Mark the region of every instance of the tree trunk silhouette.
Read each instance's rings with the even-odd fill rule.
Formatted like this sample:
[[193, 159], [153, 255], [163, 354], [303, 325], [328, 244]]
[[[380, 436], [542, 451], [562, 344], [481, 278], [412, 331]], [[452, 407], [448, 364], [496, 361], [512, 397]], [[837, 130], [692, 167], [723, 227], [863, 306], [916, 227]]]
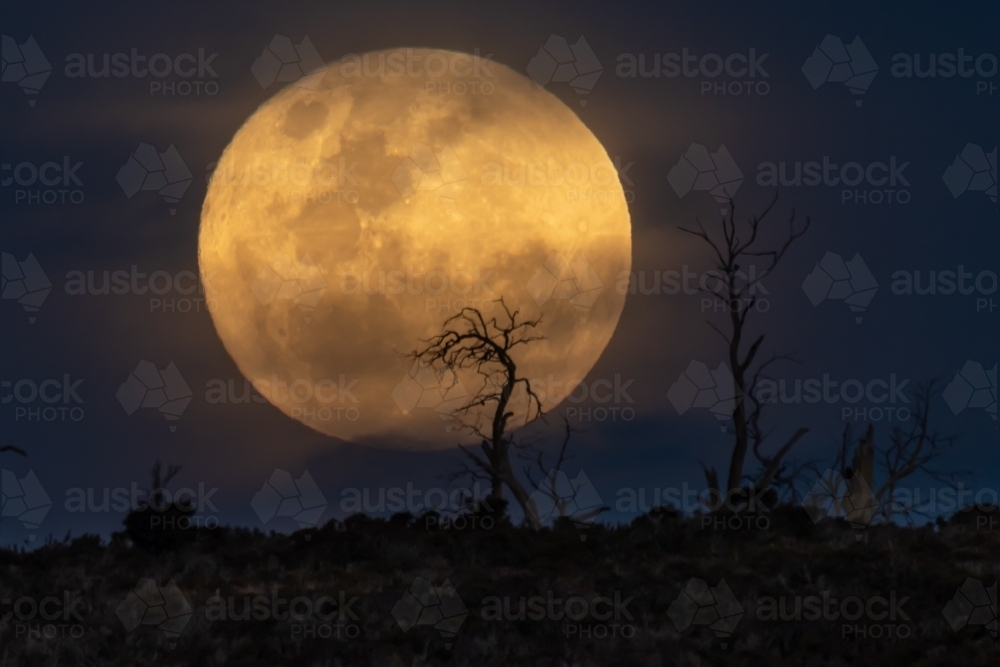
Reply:
[[[761, 236], [768, 215], [777, 201], [777, 195], [760, 214], [753, 217], [742, 227], [735, 221], [735, 207], [730, 204], [728, 215], [723, 217], [721, 224], [721, 238], [711, 233], [696, 219], [697, 229], [678, 228], [701, 239], [711, 248], [723, 287], [717, 291], [702, 285], [699, 290], [725, 303], [728, 311], [728, 331], [724, 331], [709, 320], [708, 325], [725, 340], [729, 367], [733, 380], [734, 400], [731, 431], [733, 442], [725, 488], [721, 490], [716, 469], [702, 463], [710, 490], [731, 499], [734, 495], [742, 493], [748, 454], [751, 450], [763, 469], [758, 478], [751, 480], [751, 487], [761, 489], [776, 482], [787, 483], [789, 479], [783, 457], [808, 430], [800, 427], [774, 455], [767, 455], [760, 449], [768, 434], [760, 422], [763, 405], [753, 393], [762, 372], [773, 363], [789, 357], [775, 355], [761, 363], [757, 357], [766, 335], [759, 334], [748, 346], [748, 317], [757, 305], [761, 281], [774, 270], [791, 245], [808, 230], [811, 221], [808, 216], [801, 228], [797, 228], [793, 210], [784, 239], [771, 248], [766, 247]], [[753, 261], [762, 262], [762, 270], [757, 274], [755, 265], [748, 263]]]
[[[425, 347], [411, 353], [410, 357], [422, 363], [452, 369], [474, 369], [484, 378], [483, 386], [467, 403], [455, 411], [455, 416], [461, 419], [463, 430], [478, 435], [482, 457], [463, 445], [459, 446], [474, 466], [461, 472], [490, 479], [490, 500], [502, 501], [504, 486], [508, 489], [524, 513], [525, 521], [536, 530], [541, 524], [530, 494], [516, 476], [510, 460], [511, 439], [507, 433], [514, 412], [508, 408], [518, 386], [523, 386], [528, 403], [525, 424], [542, 416], [541, 404], [528, 379], [519, 376], [517, 366], [510, 352], [519, 345], [526, 345], [544, 338], [530, 333], [541, 320], [518, 320], [519, 310], [510, 311], [502, 297], [497, 301], [506, 315], [507, 323], [500, 323], [495, 316], [487, 320], [478, 309], [468, 307], [444, 321], [443, 333], [424, 341]], [[492, 413], [488, 426], [481, 424], [481, 411]]]

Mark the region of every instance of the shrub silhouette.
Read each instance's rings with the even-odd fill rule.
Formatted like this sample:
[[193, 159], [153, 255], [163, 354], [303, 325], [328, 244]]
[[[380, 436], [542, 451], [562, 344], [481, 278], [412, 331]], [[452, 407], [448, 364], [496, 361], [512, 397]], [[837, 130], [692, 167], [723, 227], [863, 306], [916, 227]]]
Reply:
[[126, 536], [136, 546], [146, 551], [157, 552], [174, 549], [195, 540], [197, 533], [190, 520], [195, 511], [192, 501], [173, 500], [165, 486], [181, 471], [179, 466], [169, 466], [164, 475], [161, 463], [158, 460], [151, 470], [152, 484], [147, 501], [142, 508], [133, 508], [123, 521]]

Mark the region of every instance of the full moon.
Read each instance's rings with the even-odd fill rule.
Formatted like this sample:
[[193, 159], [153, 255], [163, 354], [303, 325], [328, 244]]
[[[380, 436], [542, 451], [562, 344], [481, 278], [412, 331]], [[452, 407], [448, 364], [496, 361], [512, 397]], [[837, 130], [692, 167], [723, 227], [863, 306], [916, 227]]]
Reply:
[[[445, 320], [469, 307], [506, 324], [499, 298], [522, 318], [541, 318], [535, 333], [545, 338], [514, 349], [519, 375], [530, 379], [547, 412], [568, 398], [597, 406], [582, 383], [611, 339], [624, 305], [624, 290], [618, 287], [631, 268], [631, 230], [627, 201], [615, 165], [599, 141], [568, 106], [528, 78], [494, 61], [445, 50], [397, 49], [346, 57], [294, 82], [268, 100], [240, 127], [213, 171], [200, 219], [199, 264], [217, 333], [235, 363], [260, 394], [287, 415], [320, 432], [349, 441], [419, 450], [453, 445], [463, 438], [455, 410], [483, 387], [481, 375], [422, 366], [406, 355], [443, 330]], [[522, 425], [526, 404], [523, 395], [513, 405]]]

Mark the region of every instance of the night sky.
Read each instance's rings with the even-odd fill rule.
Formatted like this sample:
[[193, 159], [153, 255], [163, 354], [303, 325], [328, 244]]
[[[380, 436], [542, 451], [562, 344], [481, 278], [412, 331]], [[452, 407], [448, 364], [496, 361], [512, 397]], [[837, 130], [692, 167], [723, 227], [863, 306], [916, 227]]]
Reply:
[[[967, 472], [966, 489], [996, 489], [1000, 483], [1000, 448], [996, 428], [996, 370], [998, 333], [996, 167], [1000, 9], [987, 2], [919, 9], [911, 3], [839, 3], [823, 7], [777, 2], [762, 10], [733, 3], [441, 3], [197, 3], [86, 5], [40, 2], [4, 8], [2, 207], [2, 444], [21, 447], [29, 456], [0, 455], [5, 481], [33, 473], [53, 504], [37, 528], [5, 515], [0, 543], [120, 530], [124, 511], [77, 511], [66, 503], [73, 494], [146, 486], [155, 460], [184, 465], [176, 485], [215, 491], [201, 515], [222, 523], [291, 531], [297, 524], [285, 517], [262, 525], [250, 502], [276, 468], [315, 479], [329, 506], [321, 519], [344, 518], [346, 490], [452, 487], [445, 477], [463, 458], [454, 449], [423, 453], [335, 440], [290, 419], [266, 402], [219, 402], [207, 393], [213, 382], [244, 392], [244, 379], [217, 336], [197, 281], [198, 224], [210, 169], [241, 124], [282, 85], [262, 86], [250, 68], [276, 35], [310, 40], [323, 60], [394, 47], [437, 48], [484, 55], [521, 73], [554, 34], [575, 45], [582, 36], [603, 69], [589, 90], [552, 80], [544, 86], [574, 110], [616, 162], [632, 216], [633, 271], [647, 293], [629, 294], [616, 333], [585, 382], [624, 386], [617, 398], [564, 403], [550, 421], [528, 429], [544, 447], [558, 444], [563, 413], [577, 429], [567, 473], [584, 472], [610, 510], [601, 521], [628, 522], [638, 514], [619, 504], [623, 489], [643, 490], [648, 504], [659, 489], [705, 488], [699, 460], [726, 470], [731, 439], [709, 409], [679, 411], [667, 394], [693, 360], [717, 369], [726, 352], [708, 323], [726, 318], [667, 278], [712, 269], [709, 249], [677, 226], [719, 223], [720, 206], [709, 192], [669, 176], [683, 158], [724, 148], [742, 177], [734, 198], [738, 220], [758, 212], [780, 191], [774, 211], [776, 240], [792, 212], [812, 226], [766, 280], [750, 331], [766, 333], [764, 353], [793, 354], [798, 361], [772, 370], [790, 391], [798, 379], [875, 387], [875, 399], [780, 402], [766, 414], [777, 443], [803, 425], [811, 430], [790, 456], [823, 469], [832, 462], [846, 420], [859, 432], [872, 422], [880, 445], [910, 406], [900, 397], [924, 380], [955, 388], [933, 399], [932, 425], [960, 438], [940, 467]], [[173, 363], [193, 394], [177, 421], [146, 407], [128, 415], [115, 394], [143, 359], [162, 370]], [[143, 142], [164, 153], [173, 145], [192, 178], [177, 202], [147, 190], [128, 195], [115, 177]], [[192, 53], [193, 76], [74, 76], [81, 55]], [[861, 313], [836, 298], [815, 298], [821, 260], [827, 269], [866, 266], [878, 288]], [[80, 294], [78, 277], [110, 271], [171, 276], [167, 293]], [[28, 257], [34, 257], [52, 288], [36, 311], [19, 301], [18, 266], [34, 278]], [[18, 52], [37, 66], [29, 36], [52, 68], [37, 94], [26, 94], [14, 69]], [[821, 67], [844, 44], [855, 54], [855, 91]], [[970, 398], [960, 390], [992, 370], [992, 384]], [[937, 483], [918, 475], [905, 483], [929, 495]], [[925, 75], [933, 58], [935, 76], [906, 76], [908, 61]], [[899, 390], [881, 402], [880, 381]], [[646, 77], [630, 68], [641, 59]]]

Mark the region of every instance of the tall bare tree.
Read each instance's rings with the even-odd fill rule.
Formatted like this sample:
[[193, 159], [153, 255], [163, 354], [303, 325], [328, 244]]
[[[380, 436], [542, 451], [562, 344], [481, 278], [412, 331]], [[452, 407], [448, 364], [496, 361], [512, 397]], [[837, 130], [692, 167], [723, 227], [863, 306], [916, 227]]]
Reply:
[[522, 387], [527, 403], [524, 424], [543, 416], [541, 404], [528, 379], [520, 375], [512, 353], [520, 346], [526, 346], [545, 337], [533, 333], [541, 321], [524, 319], [517, 309], [511, 310], [501, 297], [493, 302], [501, 307], [506, 322], [495, 316], [487, 318], [476, 308], [467, 307], [444, 321], [442, 333], [424, 341], [424, 347], [411, 353], [410, 357], [429, 366], [454, 370], [475, 370], [482, 378], [482, 387], [463, 405], [455, 410], [454, 415], [464, 429], [480, 439], [479, 452], [460, 444], [471, 465], [460, 472], [491, 481], [491, 500], [502, 500], [505, 485], [524, 513], [525, 521], [534, 529], [541, 527], [538, 514], [530, 495], [515, 473], [510, 456], [512, 439], [507, 432], [515, 415], [511, 403], [515, 391]]
[[[776, 242], [766, 237], [770, 214], [778, 199], [777, 194], [762, 212], [741, 225], [735, 219], [735, 206], [730, 205], [728, 215], [723, 216], [719, 229], [711, 233], [696, 217], [696, 229], [678, 227], [682, 231], [700, 238], [712, 249], [715, 267], [720, 275], [721, 289], [714, 290], [702, 285], [699, 289], [723, 301], [727, 305], [728, 325], [721, 328], [709, 320], [708, 325], [723, 338], [727, 346], [728, 362], [733, 376], [735, 393], [731, 431], [734, 438], [725, 490], [728, 497], [742, 491], [747, 456], [750, 451], [763, 468], [760, 474], [750, 482], [754, 488], [765, 489], [773, 484], [787, 483], [794, 473], [790, 473], [784, 458], [791, 449], [808, 431], [805, 427], [797, 429], [775, 453], [767, 454], [761, 449], [770, 432], [762, 426], [761, 419], [763, 404], [752, 392], [766, 369], [779, 360], [790, 360], [788, 356], [774, 354], [765, 361], [757, 359], [766, 335], [762, 333], [751, 341], [748, 323], [751, 314], [755, 312], [762, 280], [773, 272], [792, 244], [808, 230], [811, 221], [808, 215], [802, 225], [796, 225], [794, 208], [787, 223], [787, 229]], [[711, 491], [722, 491], [716, 470], [702, 463]]]

